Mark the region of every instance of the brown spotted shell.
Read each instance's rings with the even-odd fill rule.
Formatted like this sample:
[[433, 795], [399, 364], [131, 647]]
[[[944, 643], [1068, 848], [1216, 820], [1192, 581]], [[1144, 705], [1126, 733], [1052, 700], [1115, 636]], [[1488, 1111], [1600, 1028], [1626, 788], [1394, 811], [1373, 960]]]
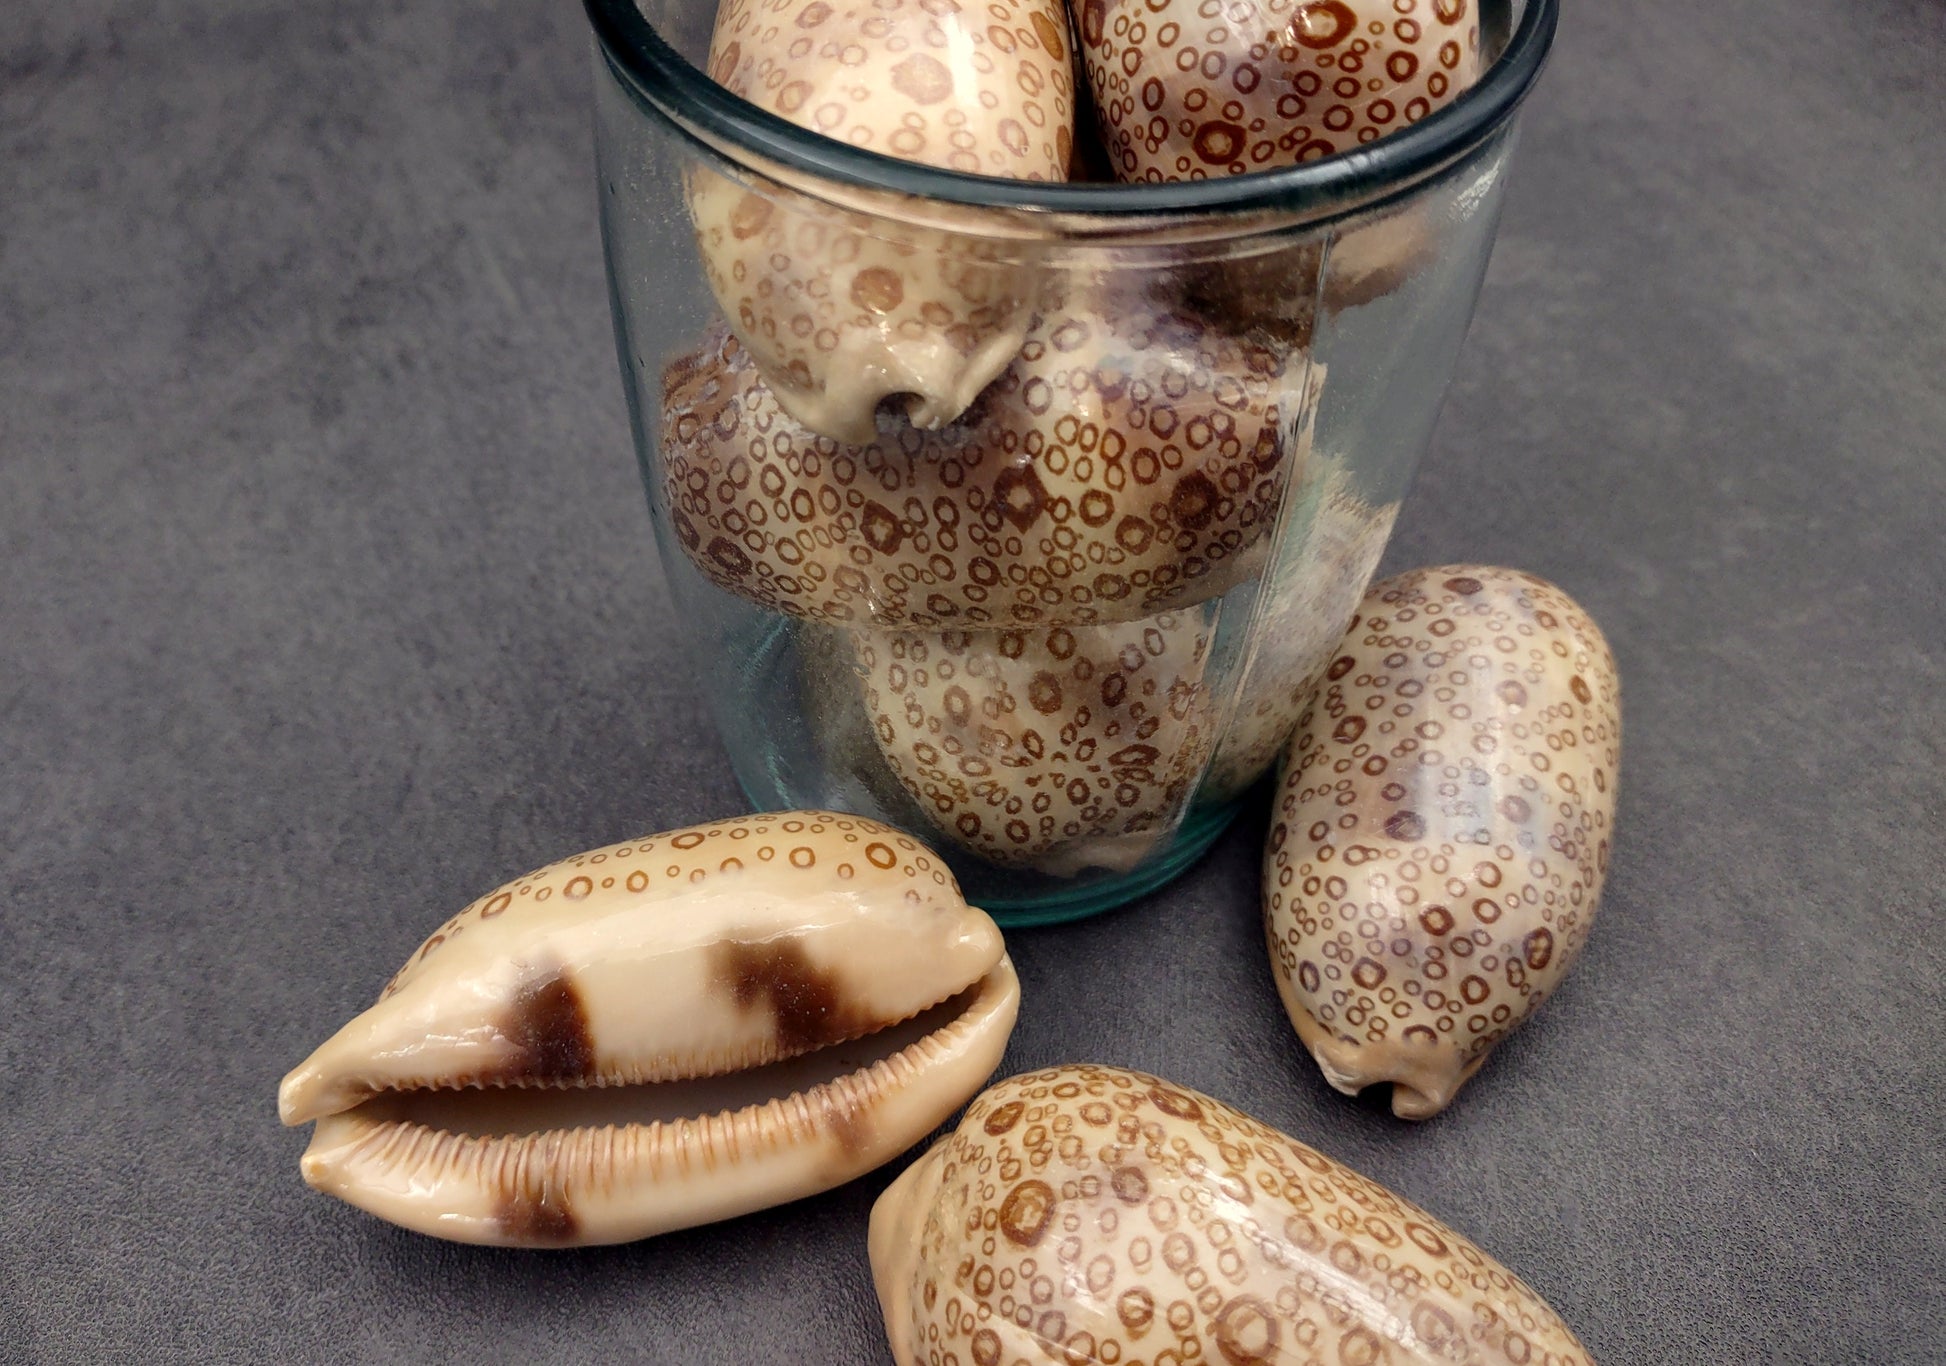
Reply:
[[1205, 679], [1213, 631], [1201, 613], [1185, 612], [1134, 623], [990, 632], [854, 632], [854, 646], [874, 735], [889, 766], [942, 833], [989, 862], [1067, 876], [1095, 866], [1120, 871], [1133, 867], [1172, 831], [1211, 752], [1214, 720]]
[[1233, 175], [1308, 161], [1355, 148], [1426, 117], [1478, 78], [1479, 60], [1477, 0], [1228, 0], [1217, 6], [1198, 0], [1082, 0], [1079, 12], [1084, 60], [1110, 162], [1121, 180], [1173, 181]]
[[1172, 314], [1124, 314], [1112, 323], [1092, 312], [1074, 312], [1036, 329], [1015, 361], [959, 424], [929, 434], [886, 416], [871, 442], [851, 447], [813, 434], [782, 410], [737, 337], [721, 335], [665, 372], [662, 441], [664, 493], [674, 531], [688, 558], [716, 585], [764, 607], [817, 621], [917, 628], [1000, 627], [1130, 621], [1219, 595], [1258, 569], [1259, 543], [1272, 526], [1285, 481], [1303, 458], [1321, 368], [1253, 344], [1235, 342]]
[[1324, 473], [1294, 512], [1285, 538], [1293, 547], [1263, 582], [1249, 655], [1231, 715], [1204, 787], [1204, 796], [1219, 802], [1237, 796], [1273, 766], [1319, 682], [1378, 565], [1398, 512], [1398, 503], [1375, 506], [1360, 496], [1342, 464], [1322, 461]]
[[1012, 1366], [1020, 1362], [1224, 1364], [1228, 1366], [1367, 1366], [1444, 1363], [1468, 1366], [1591, 1366], [1591, 1359], [1556, 1313], [1526, 1285], [1461, 1234], [1371, 1180], [1220, 1101], [1144, 1074], [1106, 1066], [1070, 1065], [1007, 1079], [976, 1097], [959, 1125], [885, 1191], [872, 1212], [869, 1253], [892, 1352], [899, 1366]]
[[719, 821], [595, 850], [530, 873], [475, 901], [422, 943], [372, 1007], [348, 1023], [283, 1080], [278, 1101], [284, 1123], [318, 1122], [302, 1168], [307, 1182], [406, 1228], [461, 1241], [527, 1246], [618, 1242], [741, 1213], [830, 1188], [884, 1162], [927, 1134], [992, 1074], [1014, 1020], [1019, 990], [993, 921], [965, 903], [945, 865], [909, 836], [865, 818], [807, 810]]
[[1496, 567], [1448, 566], [1402, 574], [1371, 588], [1287, 749], [1264, 867], [1265, 922], [1274, 976], [1293, 1024], [1330, 1084], [1347, 1092], [1390, 1080], [1395, 1114], [1422, 1119], [1442, 1110], [1500, 1040], [1531, 1015], [1564, 977], [1588, 935], [1609, 858], [1620, 748], [1619, 688], [1613, 657], [1596, 623], [1563, 591], [1534, 576]]
[[804, 128], [857, 147], [934, 167], [1010, 179], [1064, 181], [1073, 152], [1073, 81], [1065, 12], [1058, 0], [988, 0], [726, 0], [717, 13], [709, 60], [709, 76], [732, 92]]
[[[689, 179], [689, 199], [707, 277], [725, 312], [790, 414], [820, 435], [854, 442], [871, 440], [875, 409], [887, 397], [901, 398], [913, 423], [928, 429], [953, 420], [1014, 356], [1032, 316], [1032, 272], [981, 238], [848, 210], [768, 184], [738, 184], [700, 167]], [[709, 74], [731, 91], [796, 124], [870, 151], [946, 169], [1024, 180], [1064, 180], [1072, 157], [1074, 90], [1064, 10], [1055, 0], [966, 5], [950, 0], [730, 0], [717, 12]]]
[[872, 213], [835, 206], [769, 183], [736, 183], [713, 170], [696, 166], [687, 176], [688, 200], [706, 277], [726, 316], [774, 391], [774, 401], [812, 433], [852, 443], [872, 440], [879, 405], [889, 397], [915, 427], [934, 429], [957, 417], [1018, 353], [1034, 314], [1034, 274], [1008, 247], [942, 229], [894, 222]]

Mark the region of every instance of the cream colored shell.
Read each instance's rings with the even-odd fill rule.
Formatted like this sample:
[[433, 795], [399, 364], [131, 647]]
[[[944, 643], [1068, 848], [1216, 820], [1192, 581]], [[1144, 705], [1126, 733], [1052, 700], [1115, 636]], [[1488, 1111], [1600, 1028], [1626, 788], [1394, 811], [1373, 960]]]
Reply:
[[1217, 1100], [1140, 1073], [1104, 1066], [1070, 1065], [1005, 1080], [977, 1097], [956, 1129], [899, 1177], [872, 1210], [869, 1253], [897, 1366], [1007, 1366], [1045, 1361], [1127, 1366], [1201, 1362], [1231, 1366], [1364, 1366], [1440, 1363], [1473, 1366], [1589, 1366], [1590, 1358], [1555, 1312], [1528, 1287], [1462, 1235], [1374, 1182]]
[[1273, 765], [1317, 686], [1378, 565], [1398, 512], [1398, 503], [1375, 507], [1360, 496], [1342, 463], [1320, 461], [1326, 468], [1294, 513], [1284, 557], [1263, 583], [1250, 635], [1253, 645], [1222, 740], [1204, 785], [1204, 795], [1218, 802], [1238, 796]]
[[[716, 822], [589, 852], [539, 870], [477, 900], [431, 935], [387, 986], [378, 1003], [344, 1027], [283, 1080], [278, 1107], [286, 1124], [320, 1121], [302, 1168], [308, 1182], [401, 1225], [455, 1240], [523, 1245], [620, 1241], [790, 1200], [846, 1181], [913, 1144], [975, 1090], [996, 1065], [1017, 1009], [1017, 987], [996, 926], [964, 901], [946, 867], [913, 839], [871, 820], [823, 812], [792, 812]], [[686, 1115], [681, 1097], [738, 1101]], [[864, 1041], [890, 1037], [904, 1044], [879, 1060]], [[765, 1080], [780, 1082], [783, 1094], [763, 1100]], [[600, 1118], [611, 1102], [623, 1119]]]
[[1419, 120], [1450, 101], [1477, 78], [1479, 67], [1477, 0], [1231, 0], [1214, 7], [1200, 0], [1082, 0], [1079, 11], [1084, 60], [1111, 166], [1121, 180], [1171, 181], [1226, 176], [1308, 161], [1357, 148]]
[[1030, 335], [1019, 357], [958, 425], [930, 434], [888, 418], [868, 444], [847, 446], [814, 435], [784, 413], [736, 337], [720, 337], [665, 372], [663, 415], [663, 494], [676, 535], [690, 561], [718, 586], [765, 607], [817, 621], [899, 627], [996, 627], [1130, 621], [1218, 595], [1259, 569], [1259, 543], [1272, 526], [1284, 483], [1303, 460], [1322, 369], [1257, 345], [1234, 342], [1175, 315], [1131, 311], [1111, 321], [1085, 310], [1065, 314]]
[[733, 93], [806, 128], [856, 147], [940, 168], [1011, 179], [1064, 180], [1072, 154], [1073, 86], [1065, 13], [1056, 0], [728, 0], [718, 10], [709, 62], [709, 75]]
[[[1013, 357], [1031, 318], [1033, 273], [981, 240], [845, 211], [773, 186], [736, 185], [711, 170], [690, 177], [690, 202], [708, 278], [725, 312], [790, 413], [820, 435], [855, 442], [871, 440], [876, 406], [887, 397], [903, 398], [913, 423], [927, 429], [952, 421]], [[955, 0], [729, 0], [718, 13], [708, 70], [727, 89], [798, 125], [887, 156], [958, 171], [1025, 180], [1065, 180], [1072, 155], [1074, 98], [1064, 10], [1053, 0], [965, 3]]]
[[850, 443], [871, 441], [883, 401], [920, 429], [935, 429], [957, 418], [1018, 353], [1035, 313], [1035, 276], [1012, 247], [934, 227], [901, 223], [873, 213], [836, 206], [767, 182], [739, 183], [699, 166], [687, 174], [688, 201], [706, 277], [726, 316], [773, 389], [776, 403], [812, 433]]
[[1391, 1080], [1395, 1114], [1420, 1119], [1443, 1110], [1499, 1041], [1526, 1019], [1562, 980], [1587, 938], [1609, 859], [1620, 748], [1619, 690], [1613, 657], [1595, 622], [1561, 590], [1531, 575], [1495, 568], [1449, 565], [1397, 576], [1371, 588], [1287, 749], [1264, 867], [1265, 922], [1274, 975], [1288, 1013], [1328, 1082], [1346, 1093]]
[[1125, 872], [1175, 829], [1211, 751], [1214, 721], [1205, 677], [1214, 629], [1201, 612], [1185, 612], [1134, 623], [1027, 631], [921, 633], [858, 631], [853, 637], [868, 716], [885, 760], [941, 833], [990, 862], [1066, 877], [1095, 867]]

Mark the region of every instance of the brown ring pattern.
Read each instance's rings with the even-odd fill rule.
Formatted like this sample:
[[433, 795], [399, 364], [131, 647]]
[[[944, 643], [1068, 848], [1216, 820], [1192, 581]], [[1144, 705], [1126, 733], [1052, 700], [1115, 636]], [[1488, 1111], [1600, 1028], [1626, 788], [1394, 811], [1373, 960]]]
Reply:
[[1131, 869], [1172, 830], [1209, 756], [1214, 721], [1205, 675], [1213, 632], [1198, 612], [1122, 624], [988, 632], [853, 632], [852, 639], [874, 735], [889, 766], [945, 837], [991, 862], [1069, 876], [1090, 867]]
[[1295, 164], [1352, 149], [1427, 116], [1476, 79], [1479, 65], [1477, 17], [1469, 0], [1237, 0], [1216, 7], [1200, 0], [1084, 0], [1080, 11], [1082, 50], [1101, 130], [1115, 174], [1124, 181], [1202, 179]]
[[1620, 752], [1619, 688], [1612, 653], [1593, 619], [1560, 589], [1528, 574], [1475, 566], [1446, 566], [1403, 574], [1371, 588], [1289, 745], [1264, 866], [1265, 922], [1274, 975], [1294, 1024], [1331, 1082], [1344, 1090], [1392, 1080], [1395, 1112], [1418, 1119], [1442, 1109], [1500, 1040], [1529, 1017], [1566, 974], [1587, 939], [1608, 863]]
[[1219, 595], [1255, 570], [1259, 542], [1272, 525], [1285, 482], [1309, 437], [1295, 422], [1314, 408], [1277, 351], [1227, 339], [1176, 315], [1133, 313], [1115, 319], [1074, 312], [1032, 334], [1015, 361], [960, 424], [932, 433], [886, 418], [873, 442], [853, 447], [814, 435], [783, 412], [737, 338], [722, 335], [664, 373], [663, 494], [675, 534], [690, 562], [719, 587], [768, 608], [811, 620], [907, 627], [998, 627], [1131, 621]]
[[[1034, 275], [981, 238], [852, 211], [763, 182], [739, 184], [698, 166], [689, 177], [688, 196], [706, 276], [726, 315], [793, 416], [823, 436], [868, 440], [878, 404], [901, 397], [921, 426], [952, 421], [1013, 356], [1031, 316]], [[1074, 82], [1062, 6], [1054, 0], [810, 0], [729, 0], [717, 14], [709, 74], [724, 87], [801, 126], [900, 159], [973, 173], [1029, 180], [1065, 180], [1073, 154]]]
[[1533, 1291], [1468, 1239], [1373, 1181], [1227, 1105], [1149, 1076], [1113, 1067], [1074, 1064], [1007, 1079], [976, 1098], [959, 1127], [926, 1157], [911, 1191], [903, 1179], [874, 1212], [874, 1225], [895, 1213], [885, 1203], [914, 1200], [913, 1237], [875, 1259], [874, 1270], [908, 1312], [887, 1326], [902, 1366], [949, 1361], [1144, 1364], [1315, 1362], [1335, 1366], [1418, 1360], [1468, 1361], [1481, 1366], [1591, 1366], [1591, 1359], [1556, 1313]]

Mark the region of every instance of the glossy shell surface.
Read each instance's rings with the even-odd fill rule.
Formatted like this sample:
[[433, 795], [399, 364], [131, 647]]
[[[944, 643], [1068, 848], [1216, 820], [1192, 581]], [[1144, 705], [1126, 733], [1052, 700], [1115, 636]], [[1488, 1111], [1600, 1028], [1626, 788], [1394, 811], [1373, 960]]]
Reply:
[[1612, 653], [1593, 619], [1558, 587], [1515, 570], [1461, 565], [1418, 570], [1383, 581], [1369, 591], [1287, 749], [1264, 867], [1265, 924], [1275, 980], [1292, 1021], [1329, 1083], [1347, 1093], [1390, 1080], [1395, 1114], [1422, 1119], [1443, 1110], [1501, 1039], [1528, 1018], [1564, 977], [1587, 939], [1609, 860], [1620, 752], [1619, 686]]
[[1014, 358], [1025, 340], [1035, 312], [1035, 273], [1006, 248], [934, 227], [893, 222], [875, 214], [825, 203], [774, 184], [738, 182], [699, 166], [687, 175], [687, 195], [706, 278], [722, 309], [774, 391], [774, 402], [812, 433], [851, 443], [873, 440], [880, 403], [889, 400], [913, 426], [931, 430], [955, 419]]
[[869, 1234], [873, 1272], [898, 1366], [955, 1360], [975, 1366], [1047, 1361], [1122, 1366], [1199, 1362], [1246, 1366], [1366, 1366], [1438, 1363], [1586, 1366], [1591, 1360], [1559, 1317], [1528, 1287], [1458, 1232], [1356, 1172], [1219, 1101], [1147, 1075], [1108, 1066], [1070, 1065], [1001, 1081], [973, 1102], [957, 1129], [904, 1173], [875, 1205]]
[[1205, 676], [1214, 631], [1200, 612], [1189, 611], [1135, 623], [992, 632], [854, 632], [854, 644], [873, 733], [888, 764], [942, 834], [991, 862], [1067, 876], [1095, 867], [1125, 872], [1172, 831], [1211, 752], [1214, 720]]
[[1264, 347], [1232, 341], [1175, 315], [1128, 315], [1113, 321], [1084, 310], [1067, 315], [1030, 335], [1020, 355], [960, 423], [932, 434], [884, 417], [875, 440], [855, 447], [817, 436], [784, 413], [739, 339], [724, 335], [666, 371], [663, 414], [664, 494], [675, 533], [689, 559], [719, 587], [760, 605], [810, 620], [891, 627], [997, 627], [1131, 621], [1216, 596], [1260, 568], [1259, 543], [1272, 527], [1285, 481], [1304, 456], [1321, 369]]
[[621, 1241], [779, 1203], [847, 1181], [922, 1138], [982, 1083], [997, 1063], [1017, 1009], [1017, 986], [996, 926], [964, 901], [947, 869], [915, 840], [869, 819], [798, 811], [716, 822], [589, 852], [539, 870], [481, 898], [437, 929], [386, 987], [378, 1003], [345, 1026], [283, 1080], [278, 1103], [285, 1123], [319, 1122], [302, 1168], [309, 1183], [405, 1227], [464, 1241], [536, 1246]]
[[1004, 0], [1000, 3], [962, 3], [958, 0], [728, 0], [719, 8], [711, 42], [709, 75], [726, 89], [802, 127], [890, 157], [973, 174], [1025, 180], [1065, 180], [1073, 152], [1073, 83], [1065, 12], [1058, 0]]
[[1357, 148], [1425, 117], [1474, 82], [1479, 69], [1477, 0], [1224, 0], [1082, 0], [1078, 9], [1086, 68], [1111, 166], [1123, 181], [1169, 181], [1233, 175], [1312, 160]]
[[[951, 422], [1013, 357], [1032, 317], [1032, 271], [991, 254], [976, 238], [842, 210], [775, 186], [738, 184], [701, 169], [690, 180], [690, 200], [707, 276], [722, 306], [789, 412], [816, 433], [853, 442], [871, 440], [877, 404], [895, 397], [920, 428]], [[1063, 7], [1051, 0], [965, 5], [949, 0], [731, 0], [717, 12], [709, 74], [727, 89], [796, 124], [884, 155], [954, 170], [1026, 180], [1065, 180], [1073, 151], [1074, 81]]]

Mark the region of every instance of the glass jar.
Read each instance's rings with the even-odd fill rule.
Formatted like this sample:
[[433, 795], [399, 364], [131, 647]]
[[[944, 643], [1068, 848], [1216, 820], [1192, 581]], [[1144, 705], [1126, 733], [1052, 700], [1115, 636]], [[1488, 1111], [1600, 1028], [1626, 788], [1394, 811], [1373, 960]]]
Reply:
[[1170, 879], [1205, 850], [1274, 761], [1366, 588], [1431, 431], [1484, 275], [1504, 188], [1515, 110], [1541, 67], [1556, 24], [1556, 0], [1488, 0], [1481, 16], [1482, 79], [1441, 111], [1358, 151], [1232, 178], [1130, 186], [1007, 180], [917, 165], [809, 132], [737, 98], [705, 75], [714, 5], [676, 0], [585, 0], [597, 34], [596, 115], [603, 229], [616, 335], [640, 468], [687, 645], [739, 780], [756, 809], [835, 808], [894, 822], [941, 850], [973, 901], [1014, 925], [1072, 918], [1122, 903]]

